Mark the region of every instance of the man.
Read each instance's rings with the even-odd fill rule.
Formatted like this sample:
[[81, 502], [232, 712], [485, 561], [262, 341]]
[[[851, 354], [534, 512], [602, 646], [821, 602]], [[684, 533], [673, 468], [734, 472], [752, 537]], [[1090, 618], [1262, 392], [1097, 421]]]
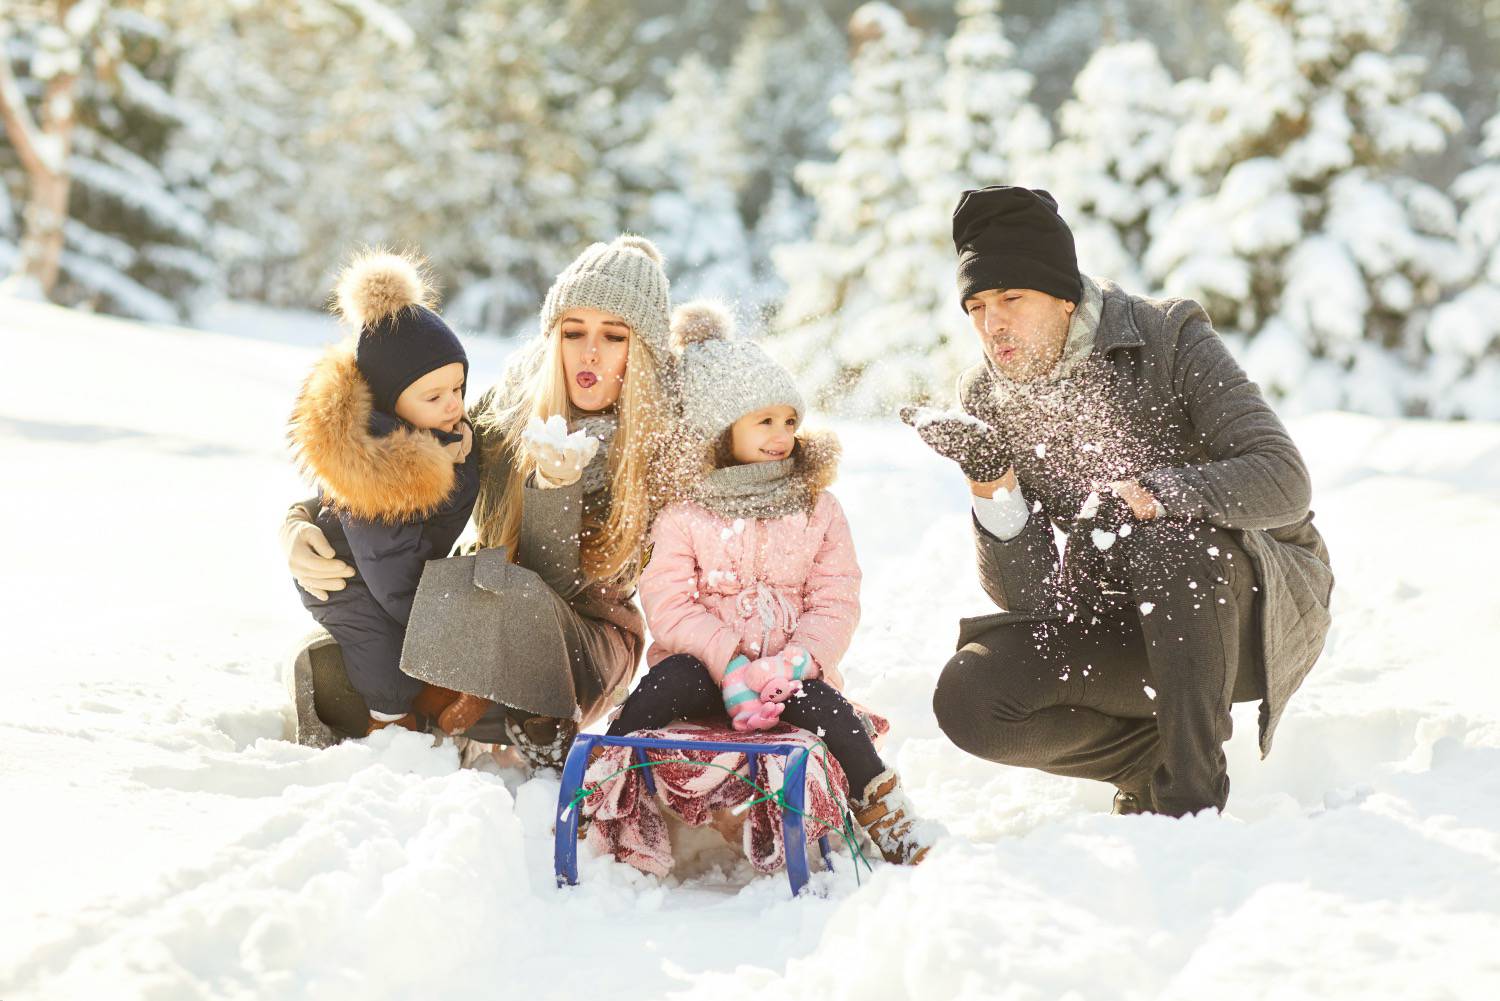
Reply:
[[[958, 462], [969, 481], [981, 584], [1003, 612], [962, 621], [958, 651], [941, 673], [933, 703], [941, 728], [958, 746], [987, 760], [1113, 783], [1116, 813], [1157, 812], [1178, 816], [1226, 804], [1229, 784], [1222, 745], [1231, 735], [1230, 703], [1261, 698], [1260, 745], [1264, 756], [1285, 706], [1323, 648], [1332, 582], [1326, 547], [1311, 521], [1309, 474], [1286, 430], [1231, 356], [1200, 305], [1187, 299], [1147, 299], [1079, 274], [1071, 232], [1047, 192], [997, 185], [964, 193], [954, 214], [959, 299], [980, 341], [985, 359], [958, 380], [961, 415], [906, 409], [902, 415], [936, 451]], [[1065, 536], [1062, 555], [1054, 543], [1054, 526]]]

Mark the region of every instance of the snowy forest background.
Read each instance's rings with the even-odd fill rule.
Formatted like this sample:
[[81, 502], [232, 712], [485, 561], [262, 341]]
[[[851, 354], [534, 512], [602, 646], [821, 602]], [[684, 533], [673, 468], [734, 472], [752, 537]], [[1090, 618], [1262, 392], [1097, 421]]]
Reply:
[[1013, 182], [1051, 189], [1076, 232], [1082, 269], [1139, 290], [1202, 300], [1254, 376], [1288, 408], [1500, 419], [1500, 0], [1005, 0], [923, 0], [898, 6], [842, 0], [555, 0], [0, 0], [0, 271], [8, 291], [157, 322], [187, 323], [224, 298], [290, 308], [319, 308], [338, 262], [360, 242], [419, 246], [446, 288], [445, 314], [467, 332], [529, 334], [549, 280], [585, 243], [628, 229], [652, 236], [665, 251], [676, 297], [711, 293], [732, 300], [826, 407], [844, 414], [888, 413], [894, 401], [949, 394], [954, 375], [975, 353], [953, 292], [950, 212], [962, 188]]

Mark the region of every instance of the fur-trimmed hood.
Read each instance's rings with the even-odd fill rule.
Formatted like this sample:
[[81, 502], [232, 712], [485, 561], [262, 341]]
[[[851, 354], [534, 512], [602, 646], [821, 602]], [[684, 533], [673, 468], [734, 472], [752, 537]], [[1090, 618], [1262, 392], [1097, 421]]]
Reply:
[[299, 466], [320, 487], [327, 502], [357, 518], [373, 521], [398, 521], [423, 517], [435, 511], [453, 490], [456, 480], [454, 462], [434, 432], [413, 428], [396, 418], [374, 410], [372, 391], [357, 368], [352, 343], [344, 342], [329, 349], [318, 361], [299, 392], [287, 433]]
[[796, 436], [797, 446], [793, 456], [795, 474], [803, 479], [808, 489], [810, 502], [815, 502], [819, 494], [831, 486], [836, 479], [842, 455], [842, 445], [835, 432], [828, 430], [798, 432]]

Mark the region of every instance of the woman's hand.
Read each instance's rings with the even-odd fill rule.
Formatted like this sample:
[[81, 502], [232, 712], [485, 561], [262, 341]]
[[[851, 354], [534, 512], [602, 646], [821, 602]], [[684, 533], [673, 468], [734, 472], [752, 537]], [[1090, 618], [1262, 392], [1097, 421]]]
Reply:
[[560, 415], [553, 415], [545, 423], [536, 417], [532, 417], [522, 437], [522, 443], [535, 462], [538, 485], [545, 488], [557, 488], [570, 486], [581, 478], [584, 469], [597, 453], [600, 443], [598, 439], [581, 430], [568, 434], [566, 422]]
[[335, 551], [320, 528], [309, 519], [302, 507], [294, 505], [288, 513], [279, 533], [280, 542], [290, 571], [302, 589], [321, 601], [326, 601], [330, 592], [344, 590], [346, 578], [354, 576], [355, 569], [335, 556]]

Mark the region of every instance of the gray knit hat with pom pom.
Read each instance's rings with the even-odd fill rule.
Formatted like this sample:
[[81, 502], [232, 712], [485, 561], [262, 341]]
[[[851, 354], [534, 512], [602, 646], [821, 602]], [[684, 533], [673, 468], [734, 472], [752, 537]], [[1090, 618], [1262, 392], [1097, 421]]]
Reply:
[[804, 401], [791, 376], [752, 341], [733, 337], [735, 325], [731, 315], [722, 304], [709, 300], [700, 300], [680, 305], [671, 316], [672, 345], [679, 350], [683, 400], [683, 421], [688, 433], [699, 439], [714, 439], [744, 415], [770, 406], [783, 405], [793, 407], [800, 421], [805, 411]]
[[623, 318], [643, 341], [661, 367], [665, 368], [671, 359], [668, 338], [670, 300], [669, 285], [663, 266], [663, 257], [657, 247], [645, 237], [625, 234], [608, 243], [594, 243], [584, 250], [557, 278], [548, 292], [540, 314], [541, 332], [546, 337], [564, 313], [571, 308], [591, 308], [613, 313]]

